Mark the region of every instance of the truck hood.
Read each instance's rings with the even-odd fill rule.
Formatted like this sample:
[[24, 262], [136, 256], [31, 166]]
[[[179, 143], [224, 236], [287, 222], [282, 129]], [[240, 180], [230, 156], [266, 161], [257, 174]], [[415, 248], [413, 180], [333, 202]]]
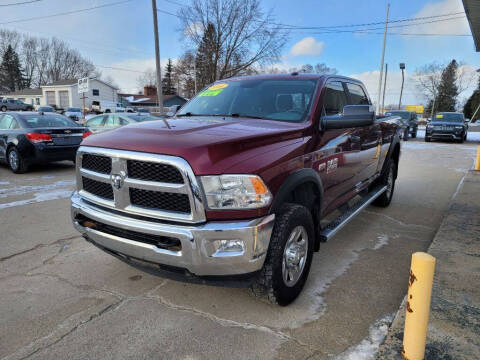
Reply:
[[254, 149], [258, 149], [258, 155], [265, 151], [270, 151], [281, 146], [286, 146], [291, 143], [301, 141], [306, 124], [298, 124], [267, 120], [238, 118], [208, 117], [191, 117], [187, 118], [174, 118], [147, 122], [125, 126], [118, 129], [89, 136], [83, 141], [81, 145], [178, 156], [188, 161], [197, 175], [212, 174], [218, 174], [237, 163], [249, 158], [255, 153]]

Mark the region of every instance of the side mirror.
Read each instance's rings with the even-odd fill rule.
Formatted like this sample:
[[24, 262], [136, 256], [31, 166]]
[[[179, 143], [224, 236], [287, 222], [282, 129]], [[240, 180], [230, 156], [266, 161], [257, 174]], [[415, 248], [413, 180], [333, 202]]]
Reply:
[[372, 125], [375, 119], [375, 113], [372, 105], [348, 105], [344, 107], [343, 114], [323, 117], [322, 120], [323, 127], [325, 130], [332, 129], [340, 129], [345, 128], [360, 127]]

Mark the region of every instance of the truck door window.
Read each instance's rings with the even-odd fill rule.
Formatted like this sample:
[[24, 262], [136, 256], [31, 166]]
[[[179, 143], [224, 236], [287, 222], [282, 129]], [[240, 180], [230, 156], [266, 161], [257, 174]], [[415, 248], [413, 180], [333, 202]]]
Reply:
[[324, 108], [326, 116], [333, 115], [337, 115], [343, 113], [343, 109], [347, 102], [346, 95], [342, 83], [337, 81], [329, 82], [326, 86], [326, 90], [324, 102]]
[[347, 83], [347, 87], [350, 95], [350, 100], [351, 104], [349, 105], [370, 105], [370, 102], [362, 87], [357, 84], [349, 83]]

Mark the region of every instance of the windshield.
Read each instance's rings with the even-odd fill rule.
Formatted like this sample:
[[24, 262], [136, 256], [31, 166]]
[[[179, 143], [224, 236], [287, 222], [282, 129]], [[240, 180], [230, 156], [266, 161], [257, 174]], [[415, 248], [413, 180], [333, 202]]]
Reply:
[[399, 116], [403, 119], [406, 120], [410, 118], [410, 113], [401, 111], [396, 111], [398, 112], [393, 111], [392, 112], [388, 112], [387, 115], [398, 116]]
[[32, 115], [22, 115], [22, 118], [28, 128], [42, 128], [71, 127], [77, 127], [81, 125], [79, 125], [70, 119], [60, 115], [55, 115], [51, 114], [47, 115], [34, 114]]
[[69, 112], [81, 112], [80, 108], [77, 108], [71, 107], [66, 110]]
[[219, 82], [201, 92], [178, 112], [176, 116], [204, 115], [250, 117], [291, 122], [300, 122], [304, 120], [309, 111], [316, 85], [316, 80], [275, 80], [236, 80]]
[[49, 107], [40, 107], [38, 111], [43, 112], [55, 112], [53, 108]]
[[431, 122], [450, 122], [463, 123], [464, 119], [463, 114], [459, 113], [438, 113]]

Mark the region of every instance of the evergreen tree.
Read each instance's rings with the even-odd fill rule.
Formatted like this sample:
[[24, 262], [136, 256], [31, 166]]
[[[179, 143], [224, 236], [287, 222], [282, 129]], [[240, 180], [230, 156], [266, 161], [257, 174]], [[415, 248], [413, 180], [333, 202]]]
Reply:
[[[202, 41], [199, 46], [197, 52], [195, 59], [197, 87], [197, 91], [209, 84], [217, 80], [216, 67], [217, 69], [216, 42], [216, 31], [213, 24], [209, 23], [206, 28], [202, 38]], [[231, 61], [235, 61], [234, 57]]]
[[476, 113], [476, 115], [475, 112], [480, 105], [480, 79], [479, 77], [477, 88], [466, 102], [463, 110], [465, 118], [468, 118], [473, 120], [473, 115], [475, 114], [475, 116], [475, 120], [476, 119], [480, 118], [480, 110]]
[[435, 108], [435, 112], [446, 112], [455, 111], [457, 101], [458, 93], [458, 89], [456, 84], [458, 64], [456, 60], [452, 60], [443, 71], [440, 84], [438, 88], [438, 95], [436, 101]]
[[171, 59], [168, 59], [168, 62], [165, 68], [165, 75], [163, 76], [162, 83], [162, 91], [164, 95], [173, 95], [176, 93], [174, 85], [172, 76], [173, 72], [173, 65]]
[[0, 65], [0, 87], [3, 91], [10, 92], [23, 89], [25, 86], [25, 80], [22, 68], [21, 69], [19, 57], [11, 45], [9, 45], [3, 56], [2, 61]]

